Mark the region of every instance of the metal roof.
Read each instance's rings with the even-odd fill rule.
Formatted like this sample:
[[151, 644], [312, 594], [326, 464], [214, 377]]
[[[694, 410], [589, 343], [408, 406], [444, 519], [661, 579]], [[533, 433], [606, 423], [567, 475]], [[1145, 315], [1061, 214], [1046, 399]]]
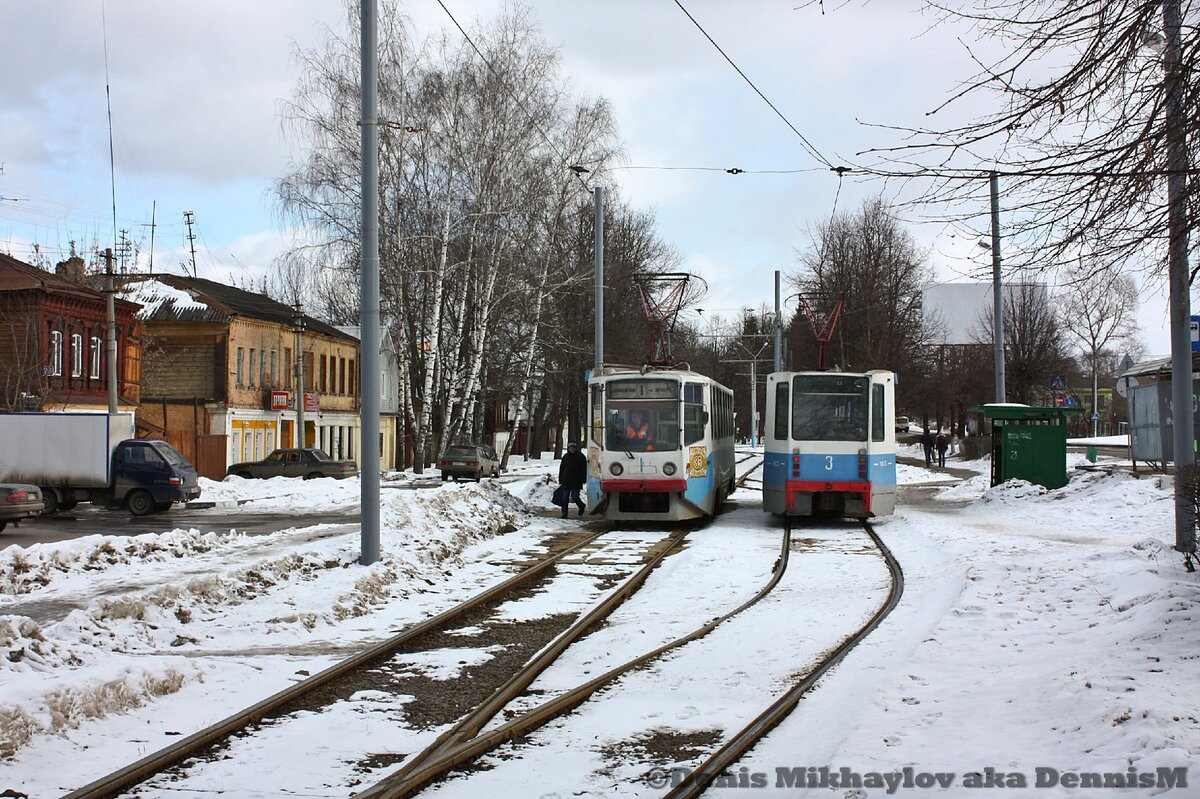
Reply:
[[1056, 416], [1064, 416], [1068, 414], [1084, 412], [1082, 408], [1047, 406], [1034, 406], [1012, 403], [992, 403], [978, 405], [967, 409], [968, 412], [984, 414], [989, 419], [1018, 420], [1041, 419]]
[[[48, 294], [68, 295], [102, 304], [106, 303], [104, 293], [49, 271], [0, 253], [0, 291], [38, 291]], [[125, 304], [127, 309], [136, 309], [136, 303], [116, 297], [117, 304]]]
[[[174, 297], [162, 297], [142, 318], [148, 321], [187, 321], [226, 322], [237, 316], [276, 322], [290, 327], [293, 323], [293, 308], [270, 297], [206, 279], [176, 275], [160, 275], [157, 280], [169, 287], [186, 292], [196, 302], [184, 304]], [[319, 319], [304, 314], [305, 329], [339, 339], [357, 342], [358, 339]]]
[[[1146, 361], [1135, 364], [1127, 370], [1118, 375], [1118, 379], [1128, 377], [1135, 377], [1155, 375], [1165, 375], [1169, 377], [1172, 370], [1171, 357], [1166, 357]], [[1192, 368], [1195, 372], [1200, 366], [1200, 353], [1192, 353]]]

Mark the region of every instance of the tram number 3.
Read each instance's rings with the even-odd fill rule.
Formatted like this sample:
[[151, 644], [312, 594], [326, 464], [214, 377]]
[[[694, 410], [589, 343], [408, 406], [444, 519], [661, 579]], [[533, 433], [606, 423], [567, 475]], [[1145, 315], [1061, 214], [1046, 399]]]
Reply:
[[825, 469], [832, 472], [834, 464], [833, 456], [825, 456]]

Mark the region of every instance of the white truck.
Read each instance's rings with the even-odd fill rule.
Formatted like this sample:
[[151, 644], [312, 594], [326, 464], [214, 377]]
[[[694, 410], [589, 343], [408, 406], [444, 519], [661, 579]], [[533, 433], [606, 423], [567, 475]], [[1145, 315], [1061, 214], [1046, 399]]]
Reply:
[[164, 441], [135, 439], [133, 414], [79, 413], [2, 413], [0, 423], [0, 482], [32, 484], [41, 487], [46, 514], [74, 508], [81, 501], [126, 508], [137, 516], [168, 510], [172, 503], [190, 501], [200, 495], [196, 470], [180, 453]]

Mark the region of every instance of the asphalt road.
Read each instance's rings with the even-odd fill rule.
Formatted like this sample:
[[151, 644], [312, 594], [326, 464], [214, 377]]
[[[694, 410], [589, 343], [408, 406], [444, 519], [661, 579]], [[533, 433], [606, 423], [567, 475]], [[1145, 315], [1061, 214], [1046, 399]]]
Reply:
[[110, 510], [82, 504], [73, 510], [23, 523], [17, 528], [10, 524], [0, 535], [0, 549], [12, 545], [27, 546], [31, 544], [58, 542], [95, 534], [114, 535], [132, 535], [170, 531], [177, 528], [198, 529], [202, 532], [228, 532], [232, 530], [249, 534], [266, 534], [280, 530], [329, 523], [358, 523], [360, 519], [357, 507], [342, 511], [304, 514], [267, 512], [248, 512], [239, 508], [194, 510], [178, 507], [165, 513], [136, 517], [123, 510]]

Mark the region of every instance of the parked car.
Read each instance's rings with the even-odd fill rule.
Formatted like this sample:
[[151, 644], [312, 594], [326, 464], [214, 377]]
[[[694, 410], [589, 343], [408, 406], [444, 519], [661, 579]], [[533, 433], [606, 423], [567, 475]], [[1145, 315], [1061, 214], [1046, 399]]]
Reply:
[[234, 464], [227, 469], [227, 475], [234, 475], [246, 478], [299, 477], [307, 479], [322, 477], [345, 478], [357, 476], [359, 472], [357, 463], [349, 460], [334, 460], [322, 450], [314, 448], [292, 448], [290, 449], [276, 449], [261, 461]]
[[468, 444], [449, 446], [439, 459], [438, 464], [442, 474], [443, 481], [460, 477], [470, 477], [479, 482], [483, 476], [499, 477], [500, 471], [500, 458], [491, 446], [485, 445]]
[[4, 530], [9, 522], [15, 523], [39, 516], [43, 512], [44, 506], [41, 492], [38, 487], [31, 485], [8, 483], [1, 483], [0, 488], [0, 531]]
[[902, 416], [898, 416], [895, 420], [895, 431], [898, 433], [908, 433], [910, 430], [910, 421], [908, 417]]

